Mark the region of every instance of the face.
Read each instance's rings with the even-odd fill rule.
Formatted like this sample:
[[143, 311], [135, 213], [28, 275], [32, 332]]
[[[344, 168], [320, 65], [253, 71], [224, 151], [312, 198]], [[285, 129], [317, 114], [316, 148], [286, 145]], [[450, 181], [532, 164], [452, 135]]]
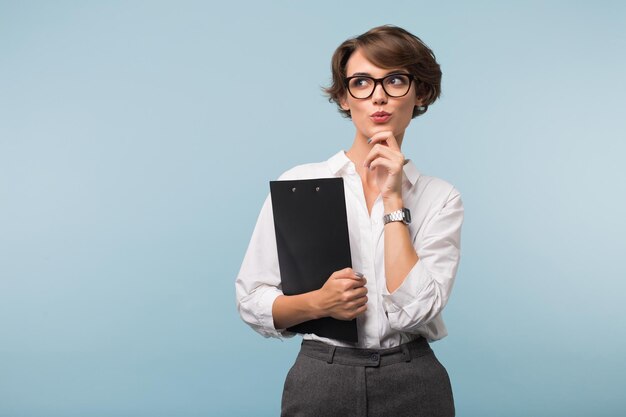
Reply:
[[[401, 141], [405, 131], [411, 120], [414, 106], [422, 104], [415, 94], [415, 82], [412, 82], [409, 92], [405, 96], [396, 98], [388, 96], [383, 89], [381, 83], [377, 84], [372, 95], [366, 99], [355, 99], [346, 90], [346, 95], [341, 102], [341, 107], [345, 110], [349, 110], [358, 135], [368, 139], [380, 131], [391, 131], [396, 139]], [[346, 70], [347, 77], [358, 75], [366, 75], [376, 78], [381, 78], [391, 73], [397, 72], [408, 73], [403, 68], [391, 69], [383, 69], [373, 64], [357, 48], [347, 61]]]

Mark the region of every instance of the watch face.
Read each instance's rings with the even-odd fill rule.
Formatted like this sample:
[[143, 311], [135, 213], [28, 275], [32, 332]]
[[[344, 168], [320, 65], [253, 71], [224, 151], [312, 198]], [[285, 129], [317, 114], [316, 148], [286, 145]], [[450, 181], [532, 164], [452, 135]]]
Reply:
[[406, 224], [409, 224], [411, 221], [411, 217], [410, 210], [406, 208], [403, 209], [404, 216], [404, 220]]

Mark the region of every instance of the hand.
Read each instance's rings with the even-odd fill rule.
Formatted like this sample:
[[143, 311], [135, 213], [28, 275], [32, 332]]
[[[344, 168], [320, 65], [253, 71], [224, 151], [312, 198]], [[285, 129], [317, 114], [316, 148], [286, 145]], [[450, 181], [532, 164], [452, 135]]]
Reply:
[[318, 298], [319, 306], [324, 317], [331, 317], [342, 320], [352, 320], [367, 310], [367, 299], [366, 279], [357, 275], [350, 267], [334, 272], [318, 292]]
[[396, 140], [391, 131], [381, 131], [372, 136], [370, 143], [374, 145], [364, 160], [364, 166], [371, 170], [376, 169], [376, 182], [381, 194], [381, 197], [386, 200], [391, 199], [402, 199], [402, 181], [403, 167], [406, 162], [404, 157]]

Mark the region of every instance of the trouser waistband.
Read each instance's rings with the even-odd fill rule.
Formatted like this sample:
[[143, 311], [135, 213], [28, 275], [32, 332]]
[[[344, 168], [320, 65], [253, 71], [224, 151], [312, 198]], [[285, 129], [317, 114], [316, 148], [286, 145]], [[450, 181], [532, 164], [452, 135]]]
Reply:
[[341, 347], [326, 344], [322, 342], [310, 340], [303, 340], [301, 347], [300, 353], [312, 358], [325, 361], [330, 364], [335, 363], [344, 365], [374, 367], [385, 366], [401, 362], [409, 362], [414, 358], [432, 353], [430, 346], [425, 338], [420, 337], [415, 340], [392, 348], [376, 349], [351, 348]]

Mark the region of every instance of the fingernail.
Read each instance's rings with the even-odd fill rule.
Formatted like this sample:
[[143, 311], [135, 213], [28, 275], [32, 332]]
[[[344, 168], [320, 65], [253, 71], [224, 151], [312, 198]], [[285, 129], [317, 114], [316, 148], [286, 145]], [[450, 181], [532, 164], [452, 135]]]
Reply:
[[370, 137], [367, 141], [368, 144], [371, 143], [372, 139]]
[[364, 276], [363, 274], [359, 272], [355, 272], [355, 276], [356, 274], [359, 278], [363, 278]]

